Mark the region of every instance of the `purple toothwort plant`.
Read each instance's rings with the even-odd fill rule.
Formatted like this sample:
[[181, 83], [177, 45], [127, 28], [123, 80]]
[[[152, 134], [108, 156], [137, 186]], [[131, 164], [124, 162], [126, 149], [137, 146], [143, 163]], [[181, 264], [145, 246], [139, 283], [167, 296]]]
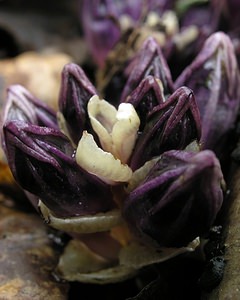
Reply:
[[[71, 239], [65, 248], [58, 265], [58, 271], [62, 277], [68, 280], [97, 283], [106, 283], [120, 281], [135, 275], [138, 270], [147, 265], [163, 261], [186, 251], [193, 251], [199, 244], [199, 240], [211, 227], [221, 207], [223, 199], [223, 176], [219, 162], [214, 153], [209, 150], [199, 151], [199, 140], [203, 139], [201, 113], [209, 111], [199, 104], [199, 92], [194, 85], [191, 90], [184, 74], [184, 84], [179, 85], [181, 78], [177, 81], [175, 91], [169, 69], [160, 49], [153, 38], [148, 38], [136, 56], [130, 63], [132, 67], [131, 72], [126, 71], [128, 78], [120, 102], [114, 106], [107, 101], [99, 97], [97, 90], [77, 64], [68, 64], [63, 68], [59, 99], [59, 111], [55, 113], [21, 86], [10, 86], [2, 120], [2, 143], [9, 165], [14, 177], [40, 212], [42, 217], [50, 226], [68, 233]], [[106, 250], [103, 254], [98, 245], [102, 243]], [[224, 83], [225, 74], [218, 73]], [[223, 52], [216, 47], [214, 53]], [[226, 109], [232, 110], [232, 106], [227, 105]]]

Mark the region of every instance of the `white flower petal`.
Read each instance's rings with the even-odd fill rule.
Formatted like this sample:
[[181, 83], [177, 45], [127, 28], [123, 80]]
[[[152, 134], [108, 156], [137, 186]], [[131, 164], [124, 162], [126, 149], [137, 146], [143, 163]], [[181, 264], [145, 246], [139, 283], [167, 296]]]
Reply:
[[139, 130], [140, 120], [132, 104], [128, 103], [123, 103], [119, 105], [118, 112], [113, 105], [95, 95], [89, 100], [88, 107], [88, 112], [92, 127], [97, 134], [99, 138], [102, 147], [105, 151], [110, 152], [116, 157], [120, 159], [124, 163], [126, 163], [132, 152], [137, 136], [138, 128]]
[[102, 232], [107, 231], [114, 227], [119, 225], [123, 222], [120, 211], [116, 209], [109, 211], [105, 213], [97, 213], [93, 215], [88, 215], [76, 217], [63, 218], [59, 218], [53, 215], [44, 203], [40, 199], [38, 206], [39, 209], [43, 218], [48, 225], [56, 229], [61, 230], [66, 232], [79, 233], [91, 233]]
[[179, 32], [179, 24], [178, 19], [176, 15], [176, 13], [171, 10], [166, 10], [162, 16], [162, 22], [168, 36], [173, 36]]
[[[61, 273], [72, 274], [85, 273], [94, 272], [100, 270], [109, 266], [109, 262], [89, 249], [85, 244], [78, 240], [72, 239], [67, 245], [64, 250], [63, 256], [61, 255], [58, 266], [58, 271]], [[63, 272], [60, 270], [63, 269]]]
[[101, 99], [96, 95], [95, 95], [89, 100], [88, 105], [88, 113], [92, 127], [97, 134], [99, 138], [102, 148], [106, 151], [111, 152], [112, 150], [112, 140], [111, 135], [112, 129], [116, 121], [116, 114], [117, 112], [114, 106], [110, 104], [106, 101], [102, 99]]
[[71, 240], [65, 248], [63, 254], [61, 255], [57, 269], [57, 273], [66, 280], [71, 281], [78, 281], [87, 283], [102, 284], [112, 283], [122, 281], [134, 276], [136, 273], [136, 269], [126, 266], [115, 265], [111, 266], [111, 262], [94, 253], [82, 243], [78, 240]]
[[119, 255], [119, 263], [116, 265], [107, 265], [108, 261], [95, 254], [85, 247], [82, 247], [80, 241], [71, 241], [66, 247], [58, 265], [58, 270], [63, 278], [69, 281], [78, 281], [88, 283], [102, 284], [113, 283], [125, 280], [134, 276], [142, 268], [149, 265], [162, 262], [186, 252], [193, 252], [200, 244], [199, 238], [197, 238], [185, 247], [175, 248], [162, 248], [156, 249], [148, 247], [136, 242], [133, 242], [121, 249]]
[[126, 246], [121, 249], [119, 256], [119, 261], [120, 265], [125, 265], [134, 268], [139, 269], [143, 267], [151, 264], [158, 263], [165, 261], [183, 253], [187, 252], [191, 252], [195, 250], [199, 246], [200, 242], [198, 237], [195, 239], [185, 247], [173, 248], [162, 247], [160, 248], [154, 248], [135, 242], [133, 242]]
[[133, 174], [128, 184], [126, 189], [127, 193], [129, 193], [142, 183], [143, 181], [146, 177], [149, 172], [154, 165], [159, 159], [161, 157], [157, 157], [153, 159], [149, 161], [148, 161], [140, 168], [133, 172]]
[[64, 133], [69, 139], [74, 147], [76, 147], [76, 145], [75, 144], [71, 138], [71, 136], [67, 127], [67, 124], [65, 119], [63, 115], [59, 110], [57, 113], [57, 118], [58, 126], [62, 133]]
[[113, 184], [119, 182], [128, 182], [132, 175], [132, 170], [126, 165], [122, 164], [120, 160], [115, 158], [111, 153], [103, 151], [102, 149], [98, 147], [94, 140], [92, 135], [84, 131], [81, 139], [79, 142], [76, 153], [76, 160], [79, 165], [88, 172], [95, 175], [101, 179], [105, 182], [109, 184]]
[[127, 103], [120, 104], [116, 115], [117, 121], [113, 127], [112, 134], [113, 150], [113, 154], [120, 159], [123, 163], [127, 162], [131, 154], [135, 144], [140, 123], [140, 120], [132, 104]]

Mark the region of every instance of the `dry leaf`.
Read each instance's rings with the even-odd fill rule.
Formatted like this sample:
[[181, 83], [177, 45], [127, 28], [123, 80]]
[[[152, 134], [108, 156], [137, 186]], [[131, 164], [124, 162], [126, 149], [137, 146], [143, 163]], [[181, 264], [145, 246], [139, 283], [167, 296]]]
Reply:
[[35, 96], [49, 104], [53, 108], [57, 109], [57, 104], [60, 85], [61, 72], [65, 64], [71, 62], [71, 57], [63, 53], [58, 53], [40, 54], [36, 52], [26, 52], [14, 58], [8, 59], [0, 61], [0, 94], [1, 104], [3, 104], [5, 100], [7, 87], [12, 84], [20, 84], [27, 88]]

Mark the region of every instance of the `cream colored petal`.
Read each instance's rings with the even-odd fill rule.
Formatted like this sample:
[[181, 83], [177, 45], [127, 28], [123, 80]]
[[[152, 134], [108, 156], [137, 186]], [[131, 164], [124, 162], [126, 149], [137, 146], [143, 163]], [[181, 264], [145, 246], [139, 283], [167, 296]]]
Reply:
[[161, 97], [164, 102], [167, 100], [165, 96], [164, 95], [164, 89], [162, 81], [158, 78], [154, 79], [156, 80], [160, 88], [161, 93]]
[[173, 248], [155, 248], [149, 247], [139, 243], [135, 242], [130, 243], [128, 246], [122, 248], [119, 255], [119, 261], [120, 265], [125, 265], [134, 268], [139, 269], [143, 267], [151, 264], [158, 263], [165, 261], [183, 253], [188, 252], [192, 252], [198, 247], [200, 243], [199, 238], [195, 238], [190, 244], [185, 247]]
[[197, 26], [195, 25], [191, 25], [187, 27], [182, 31], [180, 32], [175, 34], [173, 38], [173, 42], [174, 42], [176, 46], [179, 51], [183, 51], [188, 45], [197, 39], [199, 34], [199, 30]]
[[93, 252], [82, 243], [78, 240], [71, 240], [65, 248], [63, 254], [61, 255], [57, 269], [57, 274], [64, 279], [70, 281], [78, 281], [87, 283], [102, 284], [112, 283], [122, 281], [134, 276], [136, 273], [136, 269], [126, 266], [119, 266], [121, 265], [111, 266], [110, 262], [98, 255]]
[[79, 142], [76, 153], [76, 160], [79, 165], [88, 172], [95, 175], [101, 179], [105, 182], [109, 184], [114, 184], [118, 182], [128, 182], [132, 175], [132, 170], [126, 165], [122, 164], [120, 160], [115, 158], [111, 153], [103, 151], [102, 149], [98, 147], [94, 140], [92, 135], [84, 131], [81, 139]]
[[171, 10], [167, 10], [169, 11], [165, 11], [162, 17], [162, 22], [165, 27], [165, 31], [168, 36], [172, 36], [178, 33], [179, 31], [179, 26], [178, 19], [176, 13]]
[[110, 262], [106, 259], [98, 255], [92, 251], [83, 243], [79, 240], [72, 239], [67, 245], [64, 250], [63, 254], [60, 258], [58, 266], [58, 272], [62, 273], [71, 274], [85, 273], [94, 272], [100, 270], [109, 266]]
[[119, 263], [116, 265], [108, 265], [108, 261], [90, 251], [86, 246], [82, 246], [80, 241], [71, 241], [66, 247], [62, 256], [61, 257], [57, 270], [63, 278], [69, 281], [78, 281], [87, 283], [104, 284], [119, 282], [135, 276], [139, 270], [145, 266], [165, 261], [183, 253], [193, 251], [200, 245], [199, 238], [194, 239], [188, 246], [179, 248], [164, 248], [156, 249], [145, 246], [136, 242], [132, 242], [128, 246], [121, 248], [119, 256]]
[[161, 157], [157, 157], [153, 159], [149, 161], [148, 161], [140, 168], [133, 172], [133, 174], [127, 186], [126, 191], [129, 193], [133, 190], [139, 185], [141, 184], [149, 172], [150, 170], [159, 159]]
[[62, 133], [64, 133], [69, 139], [74, 147], [76, 147], [76, 146], [72, 139], [71, 140], [71, 136], [67, 127], [66, 121], [63, 115], [59, 110], [57, 113], [57, 118], [58, 126]]
[[135, 144], [140, 123], [140, 120], [132, 104], [128, 103], [123, 103], [119, 105], [116, 117], [117, 121], [113, 127], [112, 134], [113, 150], [113, 154], [120, 159], [123, 163], [127, 162], [131, 154]]
[[77, 217], [61, 218], [54, 216], [44, 203], [40, 200], [38, 206], [43, 218], [48, 225], [56, 229], [61, 230], [66, 232], [79, 233], [91, 233], [102, 232], [107, 231], [116, 226], [121, 224], [123, 222], [120, 211], [116, 209], [117, 210], [112, 210], [105, 213], [98, 213], [94, 215], [89, 215]]
[[97, 134], [99, 138], [102, 148], [106, 151], [111, 152], [112, 150], [112, 142], [111, 135], [112, 129], [116, 121], [116, 115], [117, 111], [114, 106], [110, 104], [106, 101], [102, 99], [101, 99], [96, 95], [95, 95], [89, 100], [88, 105], [88, 113], [92, 127]]
[[98, 284], [109, 284], [114, 283], [121, 282], [134, 277], [137, 273], [137, 270], [133, 268], [126, 266], [118, 265], [110, 268], [106, 268], [98, 271], [86, 273], [74, 272], [68, 272], [62, 267], [60, 270], [62, 274], [63, 279], [67, 280], [68, 281], [78, 281], [83, 283]]
[[195, 139], [194, 141], [187, 145], [185, 149], [183, 150], [195, 152], [199, 152], [200, 150], [200, 146], [201, 146]]

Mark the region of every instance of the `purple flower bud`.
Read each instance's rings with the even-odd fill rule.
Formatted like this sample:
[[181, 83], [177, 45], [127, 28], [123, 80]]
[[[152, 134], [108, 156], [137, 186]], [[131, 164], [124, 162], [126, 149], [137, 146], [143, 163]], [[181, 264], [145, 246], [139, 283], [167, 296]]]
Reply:
[[132, 60], [128, 66], [126, 70], [126, 75], [128, 79], [121, 96], [121, 101], [125, 101], [126, 97], [138, 86], [143, 79], [150, 75], [161, 80], [163, 86], [163, 90], [165, 95], [172, 93], [173, 89], [173, 85], [170, 71], [161, 50], [159, 45], [155, 39], [150, 36], [143, 44], [143, 46]]
[[109, 188], [102, 181], [82, 170], [77, 164], [74, 157], [74, 150], [69, 140], [58, 130], [29, 124], [25, 122], [16, 120], [7, 122], [3, 128], [6, 147], [6, 153], [9, 166], [16, 180], [22, 188], [35, 195], [51, 210], [53, 214], [59, 217], [68, 217], [85, 215], [100, 212], [105, 212], [113, 207], [112, 196]]
[[199, 139], [201, 130], [200, 118], [198, 108], [196, 104], [194, 96], [191, 90], [185, 87], [181, 87], [170, 96], [166, 102], [155, 107], [148, 117], [145, 128], [139, 137], [134, 150], [130, 165], [133, 170], [135, 170], [141, 166], [147, 161], [156, 156], [168, 150], [175, 149], [183, 149], [195, 139]]
[[106, 57], [109, 52], [120, 38], [122, 33], [121, 27], [125, 25], [120, 23], [124, 22], [123, 17], [131, 23], [135, 24], [140, 18], [143, 10], [144, 0], [122, 1], [116, 1], [108, 0], [102, 1], [98, 0], [93, 2], [84, 0], [82, 6], [81, 18], [85, 36], [88, 45], [94, 59], [99, 66], [103, 67], [105, 62]]
[[206, 41], [201, 51], [192, 63], [182, 73], [175, 82], [175, 88], [185, 85], [193, 90], [200, 112], [202, 123], [202, 134], [201, 139], [202, 149], [213, 149], [216, 151], [224, 141], [226, 136], [234, 126], [238, 111], [240, 98], [240, 77], [236, 59], [232, 43], [227, 35], [221, 32], [217, 32], [210, 36]]
[[141, 121], [140, 126], [140, 131], [142, 131], [145, 125], [148, 114], [152, 111], [154, 107], [162, 103], [166, 100], [163, 98], [163, 94], [162, 85], [161, 81], [150, 75], [148, 76], [142, 80], [135, 90], [127, 97], [125, 102], [130, 103], [133, 105]]
[[35, 97], [26, 89], [20, 85], [11, 85], [7, 90], [7, 97], [6, 104], [4, 110], [2, 119], [2, 123], [12, 120], [20, 120], [37, 125], [51, 127], [56, 129], [58, 128], [57, 123], [56, 114], [53, 109], [52, 109], [45, 103], [41, 101]]
[[82, 69], [76, 64], [71, 63], [64, 66], [62, 73], [62, 79], [59, 100], [59, 108], [64, 117], [67, 124], [67, 128], [72, 139], [77, 144], [80, 139], [82, 135], [83, 130], [88, 129], [89, 124], [88, 120], [87, 111], [87, 104], [89, 100], [93, 95], [97, 93], [95, 88], [89, 80]]
[[163, 154], [149, 172], [144, 181], [139, 184], [139, 186], [132, 190], [124, 203], [123, 215], [135, 234], [147, 243], [149, 242], [159, 246], [178, 247], [186, 245], [197, 237], [206, 234], [212, 225], [221, 207], [223, 199], [223, 192], [221, 186], [223, 183], [223, 177], [219, 162], [214, 153], [209, 150], [201, 151], [197, 153], [193, 152], [181, 151], [172, 150]]
[[[21, 120], [28, 123], [43, 126], [51, 127], [57, 129], [58, 127], [57, 123], [56, 114], [47, 104], [41, 101], [35, 97], [26, 89], [20, 85], [11, 85], [7, 90], [7, 99], [4, 107], [2, 116], [1, 123], [4, 124], [9, 121], [14, 120]], [[1, 141], [3, 149], [5, 150], [5, 140], [3, 136], [3, 132], [1, 130]]]

